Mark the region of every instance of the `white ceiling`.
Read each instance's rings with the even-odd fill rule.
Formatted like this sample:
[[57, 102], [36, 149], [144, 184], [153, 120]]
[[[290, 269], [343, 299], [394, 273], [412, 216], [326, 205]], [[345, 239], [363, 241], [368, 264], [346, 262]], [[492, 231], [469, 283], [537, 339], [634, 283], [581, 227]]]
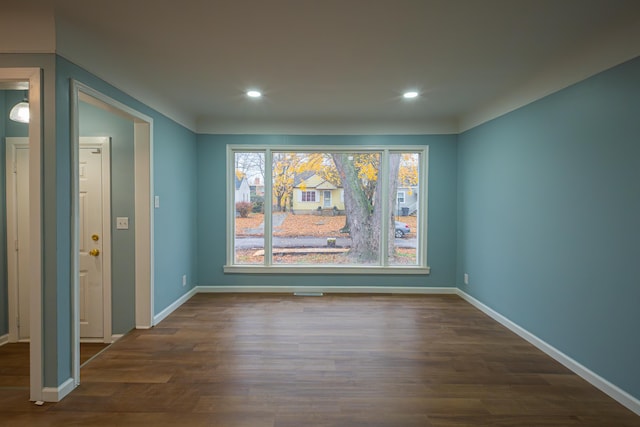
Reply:
[[[267, 0], [102, 0], [55, 0], [56, 45], [58, 53], [194, 130], [227, 132], [348, 133], [411, 133], [427, 130], [456, 131], [463, 120], [543, 75], [574, 52], [589, 52], [589, 46], [625, 28], [635, 28], [640, 21], [640, 0]], [[419, 99], [409, 102], [400, 98], [403, 91], [412, 88], [423, 93]], [[257, 101], [244, 97], [246, 88], [260, 88], [265, 96]], [[631, 52], [640, 52], [638, 39], [629, 41]]]

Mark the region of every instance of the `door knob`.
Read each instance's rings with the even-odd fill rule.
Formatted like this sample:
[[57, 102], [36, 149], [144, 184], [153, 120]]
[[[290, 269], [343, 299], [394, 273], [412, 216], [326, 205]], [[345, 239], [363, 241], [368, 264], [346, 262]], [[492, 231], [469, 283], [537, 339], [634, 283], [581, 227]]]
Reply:
[[91, 238], [92, 238], [93, 241], [97, 241], [99, 240], [99, 236], [97, 234], [93, 234]]
[[93, 249], [89, 251], [89, 255], [96, 257], [100, 254], [100, 251], [97, 249]]

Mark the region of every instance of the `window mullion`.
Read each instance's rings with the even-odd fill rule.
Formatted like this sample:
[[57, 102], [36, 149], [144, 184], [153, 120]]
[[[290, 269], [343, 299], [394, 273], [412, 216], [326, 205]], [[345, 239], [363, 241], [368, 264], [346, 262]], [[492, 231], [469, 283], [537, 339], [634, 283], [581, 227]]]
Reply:
[[378, 185], [382, 185], [381, 193], [381, 201], [382, 205], [381, 214], [381, 229], [380, 244], [381, 248], [380, 255], [381, 256], [380, 265], [384, 266], [388, 266], [389, 228], [389, 195], [389, 149], [384, 149], [381, 154], [381, 167], [378, 175], [379, 179]]
[[231, 264], [235, 264], [235, 237], [236, 233], [235, 212], [235, 172], [234, 163], [235, 151], [231, 147], [227, 147], [227, 155], [226, 159], [227, 163], [227, 184], [226, 195], [227, 217], [227, 240], [227, 259]]
[[272, 211], [273, 204], [272, 202], [273, 194], [272, 190], [273, 176], [273, 169], [272, 150], [267, 148], [265, 151], [265, 176], [264, 215], [264, 230], [263, 234], [264, 238], [264, 262], [265, 266], [272, 266], [272, 261]]

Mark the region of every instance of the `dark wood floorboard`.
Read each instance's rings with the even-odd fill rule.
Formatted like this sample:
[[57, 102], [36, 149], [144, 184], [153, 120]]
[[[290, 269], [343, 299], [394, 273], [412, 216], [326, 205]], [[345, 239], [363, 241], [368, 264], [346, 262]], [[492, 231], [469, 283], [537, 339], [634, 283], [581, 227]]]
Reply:
[[[29, 343], [8, 343], [0, 347], [0, 389], [4, 388], [19, 389], [28, 389], [29, 385]], [[81, 343], [80, 348], [80, 361], [81, 365], [85, 363], [108, 346], [108, 344], [98, 343]]]
[[197, 294], [155, 328], [131, 332], [92, 360], [81, 370], [81, 385], [61, 402], [38, 407], [26, 401], [28, 394], [0, 388], [0, 425], [57, 426], [174, 426], [323, 427], [576, 426], [640, 426], [639, 417], [456, 296], [392, 296], [350, 295], [307, 297], [275, 295]]

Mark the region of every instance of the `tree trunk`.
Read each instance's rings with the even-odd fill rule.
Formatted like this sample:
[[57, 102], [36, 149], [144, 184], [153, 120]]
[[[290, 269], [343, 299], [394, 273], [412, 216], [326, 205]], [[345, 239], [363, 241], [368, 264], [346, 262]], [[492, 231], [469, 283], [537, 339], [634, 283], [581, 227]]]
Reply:
[[366, 263], [376, 262], [378, 260], [380, 235], [380, 231], [379, 227], [374, 227], [372, 211], [372, 207], [367, 199], [358, 176], [358, 172], [348, 154], [342, 153], [336, 153], [331, 155], [342, 182], [344, 193], [344, 198], [346, 215], [348, 219], [352, 244], [349, 254], [353, 258], [359, 262]]
[[395, 216], [393, 212], [394, 205], [397, 198], [398, 177], [401, 157], [401, 153], [393, 153], [389, 155], [389, 166], [388, 197], [387, 204], [388, 202], [389, 222], [388, 253], [391, 257], [395, 252]]
[[[383, 203], [379, 203], [382, 199], [382, 187], [379, 178], [376, 183], [373, 197], [371, 201], [367, 196], [366, 191], [358, 175], [358, 171], [355, 167], [353, 161], [349, 159], [349, 154], [337, 153], [332, 155], [334, 163], [340, 176], [343, 187], [346, 219], [345, 225], [349, 227], [352, 243], [349, 254], [356, 262], [365, 263], [374, 263], [379, 261], [382, 224], [382, 209]], [[389, 158], [389, 187], [387, 203], [389, 213], [392, 214], [393, 204], [396, 196], [400, 158], [400, 154], [391, 154]], [[389, 215], [389, 255], [394, 252], [395, 225], [393, 215]]]

